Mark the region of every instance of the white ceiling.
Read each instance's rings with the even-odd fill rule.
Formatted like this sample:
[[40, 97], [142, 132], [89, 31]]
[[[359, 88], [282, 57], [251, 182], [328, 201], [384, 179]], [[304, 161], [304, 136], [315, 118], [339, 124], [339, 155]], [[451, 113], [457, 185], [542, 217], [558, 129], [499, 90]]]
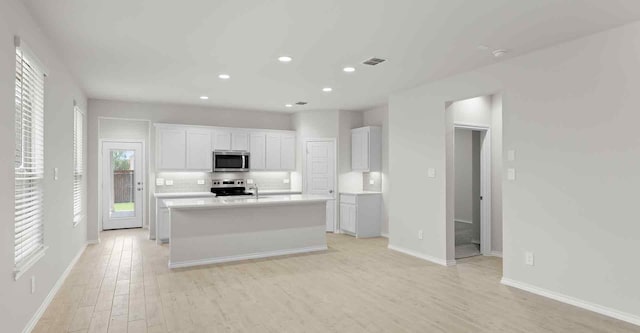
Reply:
[[[306, 0], [108, 0], [25, 0], [28, 6], [91, 98], [195, 104], [277, 111], [292, 111], [306, 109], [360, 109], [385, 102], [390, 93], [498, 61], [487, 51], [478, 51], [478, 45], [510, 49], [509, 57], [640, 19], [640, 1], [632, 0]], [[366, 67], [359, 63], [372, 56], [385, 58], [389, 61], [376, 67]], [[309, 106], [286, 109], [283, 104], [308, 100]], [[277, 57], [281, 55], [291, 55], [295, 59], [289, 64], [278, 63]], [[351, 74], [341, 72], [344, 65], [354, 65], [358, 70]], [[229, 73], [232, 79], [224, 81], [217, 78], [218, 73]], [[325, 93], [320, 90], [325, 86], [334, 87], [334, 92]], [[200, 101], [200, 95], [210, 96], [208, 101]]]

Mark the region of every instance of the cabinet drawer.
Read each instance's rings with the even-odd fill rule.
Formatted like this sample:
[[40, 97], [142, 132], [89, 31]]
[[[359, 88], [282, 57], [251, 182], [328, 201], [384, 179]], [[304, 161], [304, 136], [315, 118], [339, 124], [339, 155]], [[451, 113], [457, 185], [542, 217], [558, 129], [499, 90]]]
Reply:
[[357, 196], [353, 195], [341, 194], [340, 197], [340, 203], [355, 204], [356, 204], [357, 200]]

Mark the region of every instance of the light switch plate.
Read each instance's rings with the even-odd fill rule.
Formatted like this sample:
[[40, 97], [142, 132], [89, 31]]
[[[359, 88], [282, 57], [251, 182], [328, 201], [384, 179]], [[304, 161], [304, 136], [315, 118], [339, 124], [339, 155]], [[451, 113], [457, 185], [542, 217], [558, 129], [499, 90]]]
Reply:
[[508, 150], [507, 153], [507, 160], [510, 161], [515, 161], [515, 150]]
[[514, 168], [511, 168], [507, 169], [507, 179], [511, 181], [514, 181], [516, 178], [516, 172]]
[[205, 184], [205, 180], [201, 179], [199, 179], [198, 181], [197, 179], [197, 184], [199, 185], [203, 185]]
[[59, 170], [58, 168], [54, 168], [54, 180], [59, 180]]
[[283, 179], [283, 183], [285, 184], [289, 184], [290, 183], [290, 179], [286, 178], [287, 179]]
[[428, 177], [431, 178], [435, 178], [435, 174], [436, 174], [435, 168], [429, 168], [428, 171]]
[[533, 252], [531, 252], [527, 251], [526, 253], [525, 251], [525, 264], [530, 266], [534, 266], [535, 264], [534, 260], [534, 256]]
[[165, 180], [165, 185], [170, 186], [172, 186], [174, 184], [173, 180]]
[[250, 185], [253, 184], [254, 184], [254, 180], [252, 179], [246, 179], [246, 184]]
[[374, 185], [375, 184], [375, 180], [371, 179], [370, 178], [369, 183], [370, 185]]
[[156, 181], [156, 186], [163, 186], [165, 183], [165, 179], [163, 178], [157, 178]]

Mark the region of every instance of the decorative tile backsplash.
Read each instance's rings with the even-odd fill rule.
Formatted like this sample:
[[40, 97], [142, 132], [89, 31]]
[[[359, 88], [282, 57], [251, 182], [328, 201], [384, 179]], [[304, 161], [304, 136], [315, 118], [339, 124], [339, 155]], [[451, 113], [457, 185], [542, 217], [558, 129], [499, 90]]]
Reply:
[[218, 173], [192, 172], [157, 172], [155, 181], [156, 183], [155, 192], [160, 193], [191, 192], [209, 192], [213, 179], [253, 179], [254, 183], [262, 190], [287, 190], [291, 188], [291, 177], [290, 172], [266, 172]]

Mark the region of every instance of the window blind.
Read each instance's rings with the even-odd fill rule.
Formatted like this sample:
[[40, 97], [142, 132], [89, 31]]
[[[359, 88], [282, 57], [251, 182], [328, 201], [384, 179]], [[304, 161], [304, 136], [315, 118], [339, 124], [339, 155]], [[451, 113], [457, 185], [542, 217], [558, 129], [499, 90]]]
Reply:
[[73, 199], [74, 225], [77, 225], [83, 218], [82, 213], [83, 173], [83, 114], [77, 105], [74, 109], [74, 138], [73, 142], [74, 158], [73, 193]]
[[21, 46], [18, 39], [16, 39], [15, 114], [15, 143], [16, 149], [15, 164], [15, 262], [16, 278], [36, 260], [44, 254], [43, 202], [44, 154], [44, 81], [45, 75], [38, 65], [37, 60]]

